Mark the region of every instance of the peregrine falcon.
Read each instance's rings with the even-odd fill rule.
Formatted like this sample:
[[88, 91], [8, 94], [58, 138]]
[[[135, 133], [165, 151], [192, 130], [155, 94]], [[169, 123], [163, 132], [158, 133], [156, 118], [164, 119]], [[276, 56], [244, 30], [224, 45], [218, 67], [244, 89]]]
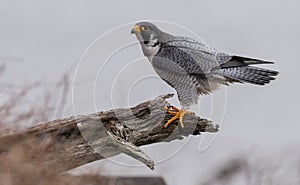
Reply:
[[174, 115], [163, 127], [166, 127], [175, 120], [179, 118], [180, 125], [184, 128], [183, 121], [183, 116], [188, 113], [191, 105], [197, 104], [199, 95], [209, 94], [219, 88], [219, 84], [228, 85], [235, 82], [244, 83], [248, 83], [258, 85], [264, 85], [270, 83], [278, 75], [277, 71], [252, 66], [262, 64], [273, 64], [273, 62], [233, 55], [221, 52], [203, 43], [188, 37], [178, 36], [172, 35], [161, 30], [153, 24], [148, 22], [138, 22], [131, 31], [131, 34], [135, 34], [142, 48], [143, 53], [152, 65], [155, 71], [163, 80], [177, 91], [178, 98], [182, 107], [181, 109], [174, 107], [165, 108]]

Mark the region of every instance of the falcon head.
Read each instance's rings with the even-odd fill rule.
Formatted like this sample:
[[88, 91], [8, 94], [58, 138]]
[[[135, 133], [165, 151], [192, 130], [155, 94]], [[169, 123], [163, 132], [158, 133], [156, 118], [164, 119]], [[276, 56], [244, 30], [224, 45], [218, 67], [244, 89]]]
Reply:
[[151, 23], [147, 22], [140, 22], [136, 24], [135, 25], [131, 31], [131, 34], [135, 34], [138, 40], [139, 41], [143, 51], [143, 53], [146, 57], [150, 57], [149, 59], [153, 56], [158, 52], [160, 47], [160, 43], [164, 41], [167, 34], [161, 31], [158, 27]]
[[152, 46], [158, 43], [161, 35], [163, 33], [158, 27], [151, 23], [147, 22], [140, 22], [136, 24], [135, 24], [134, 28], [131, 30], [131, 34], [135, 34], [138, 40], [143, 44], [147, 45]]

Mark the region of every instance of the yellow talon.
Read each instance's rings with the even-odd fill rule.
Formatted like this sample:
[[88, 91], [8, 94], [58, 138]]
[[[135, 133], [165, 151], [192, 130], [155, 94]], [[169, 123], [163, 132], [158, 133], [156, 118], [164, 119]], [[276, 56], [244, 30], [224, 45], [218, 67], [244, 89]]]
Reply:
[[[164, 109], [168, 111], [168, 113], [173, 114], [175, 115], [170, 119], [168, 121], [164, 126], [165, 128], [169, 126], [168, 125], [175, 121], [175, 120], [179, 118], [179, 121], [182, 128], [184, 128], [183, 120], [183, 116], [186, 114], [189, 114], [190, 112], [186, 110], [175, 108], [177, 107], [171, 106], [173, 107], [168, 107]], [[175, 111], [177, 112], [174, 112]]]

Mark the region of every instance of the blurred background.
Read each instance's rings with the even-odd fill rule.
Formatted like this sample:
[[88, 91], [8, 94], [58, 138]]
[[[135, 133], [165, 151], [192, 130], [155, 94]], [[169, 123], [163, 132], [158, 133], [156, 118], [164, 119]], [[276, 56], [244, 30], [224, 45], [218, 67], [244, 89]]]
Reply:
[[[300, 162], [300, 126], [298, 121], [300, 102], [298, 96], [300, 92], [298, 71], [300, 52], [299, 36], [300, 30], [300, 21], [299, 2], [295, 0], [240, 1], [236, 0], [220, 1], [186, 1], [182, 2], [170, 1], [100, 1], [56, 0], [44, 2], [35, 0], [24, 1], [2, 0], [0, 4], [0, 23], [1, 27], [0, 42], [0, 102], [2, 106], [14, 103], [19, 105], [12, 110], [0, 113], [11, 116], [5, 120], [5, 127], [27, 127], [45, 121], [77, 114], [82, 114], [119, 107], [131, 106], [164, 93], [175, 91], [156, 77], [137, 44], [132, 44], [112, 57], [106, 68], [100, 68], [110, 51], [93, 46], [98, 44], [104, 48], [117, 45], [121, 39], [110, 37], [103, 37], [110, 40], [102, 41], [100, 36], [112, 29], [123, 31], [121, 35], [127, 43], [136, 43], [136, 39], [129, 32], [134, 23], [141, 20], [155, 20], [165, 30], [178, 35], [187, 35], [203, 40], [210, 46], [234, 54], [273, 61], [275, 65], [265, 67], [280, 71], [278, 79], [263, 88], [250, 85], [233, 85], [227, 88], [222, 88], [214, 95], [200, 98], [200, 115], [220, 123], [221, 127], [217, 137], [213, 134], [204, 134], [199, 137], [189, 137], [181, 141], [144, 146], [143, 149], [157, 162], [156, 169], [152, 171], [126, 155], [120, 155], [104, 161], [95, 162], [73, 170], [74, 174], [97, 172], [108, 175], [155, 176], [162, 176], [168, 184], [216, 184], [221, 182], [225, 184], [252, 184], [300, 184]], [[31, 114], [31, 118], [16, 125], [15, 112]], [[132, 79], [129, 90], [126, 83], [127, 79]], [[17, 103], [12, 101], [11, 97], [20, 97]], [[177, 98], [173, 98], [171, 102], [178, 106]], [[96, 66], [89, 60], [99, 62]], [[138, 64], [128, 65], [132, 60]], [[113, 47], [117, 49], [125, 46]], [[85, 72], [79, 73], [82, 68]]]

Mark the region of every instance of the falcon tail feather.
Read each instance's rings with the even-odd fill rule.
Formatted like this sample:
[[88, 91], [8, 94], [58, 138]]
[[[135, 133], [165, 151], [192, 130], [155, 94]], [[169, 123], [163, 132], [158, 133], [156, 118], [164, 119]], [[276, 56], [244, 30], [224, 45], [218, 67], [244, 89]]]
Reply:
[[273, 64], [273, 62], [271, 62], [260, 60], [242, 57], [234, 56], [231, 60], [227, 62], [220, 66], [219, 72], [230, 80], [236, 80], [236, 81], [249, 83], [257, 85], [264, 85], [270, 83], [279, 73], [279, 72], [272, 70], [251, 66], [249, 65], [264, 64]]

